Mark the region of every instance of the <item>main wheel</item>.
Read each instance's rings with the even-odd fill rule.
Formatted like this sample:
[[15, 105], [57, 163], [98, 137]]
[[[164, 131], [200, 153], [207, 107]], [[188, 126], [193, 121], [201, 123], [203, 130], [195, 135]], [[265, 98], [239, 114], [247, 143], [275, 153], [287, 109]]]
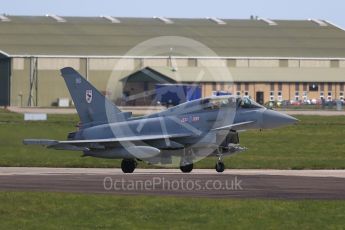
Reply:
[[193, 169], [193, 164], [190, 164], [186, 165], [182, 165], [180, 166], [180, 170], [184, 173], [190, 173]]
[[219, 173], [224, 172], [225, 168], [225, 166], [223, 162], [217, 162], [215, 166], [216, 171]]
[[131, 159], [123, 159], [121, 163], [121, 168], [124, 173], [133, 173], [136, 167], [136, 161]]

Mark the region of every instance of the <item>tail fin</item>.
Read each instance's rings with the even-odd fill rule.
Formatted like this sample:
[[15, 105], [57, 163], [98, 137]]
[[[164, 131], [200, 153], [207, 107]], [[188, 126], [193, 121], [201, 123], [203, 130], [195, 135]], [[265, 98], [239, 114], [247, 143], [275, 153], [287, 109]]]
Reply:
[[102, 124], [110, 122], [115, 122], [119, 116], [121, 112], [119, 108], [117, 107], [103, 95], [84, 78], [77, 71], [70, 67], [65, 68], [61, 69], [61, 74], [64, 79], [74, 103], [82, 124], [82, 126], [92, 126], [98, 124]]

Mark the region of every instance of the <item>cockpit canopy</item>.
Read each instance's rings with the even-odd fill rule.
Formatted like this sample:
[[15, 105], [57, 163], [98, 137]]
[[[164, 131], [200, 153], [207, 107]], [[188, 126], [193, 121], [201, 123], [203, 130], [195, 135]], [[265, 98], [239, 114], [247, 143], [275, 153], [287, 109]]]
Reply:
[[201, 101], [201, 105], [203, 105], [204, 109], [207, 110], [214, 110], [222, 108], [227, 108], [231, 107], [234, 108], [253, 109], [258, 108], [262, 108], [264, 107], [254, 101], [248, 97], [244, 97], [226, 96], [220, 96], [218, 97], [207, 98], [202, 100]]
[[239, 107], [246, 109], [247, 108], [264, 108], [264, 107], [248, 97], [245, 97], [241, 98], [237, 98]]

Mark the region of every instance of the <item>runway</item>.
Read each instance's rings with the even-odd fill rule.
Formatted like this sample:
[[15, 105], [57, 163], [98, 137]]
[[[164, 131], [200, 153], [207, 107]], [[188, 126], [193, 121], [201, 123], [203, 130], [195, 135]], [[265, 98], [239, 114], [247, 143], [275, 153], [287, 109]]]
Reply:
[[31, 191], [64, 192], [115, 194], [138, 195], [158, 195], [162, 196], [166, 195], [196, 197], [221, 198], [242, 198], [275, 199], [345, 199], [345, 170], [227, 170], [221, 174], [215, 172], [215, 170], [201, 169], [194, 170], [189, 174], [183, 174], [179, 170], [171, 169], [136, 169], [135, 173], [131, 174], [123, 174], [120, 169], [101, 169], [59, 168], [19, 168], [12, 167], [8, 168], [0, 168], [0, 191]]

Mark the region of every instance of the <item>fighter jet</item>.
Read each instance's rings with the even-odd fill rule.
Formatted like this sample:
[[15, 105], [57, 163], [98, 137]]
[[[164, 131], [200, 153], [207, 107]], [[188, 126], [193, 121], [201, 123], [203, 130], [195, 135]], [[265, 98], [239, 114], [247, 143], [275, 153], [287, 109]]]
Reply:
[[26, 139], [22, 142], [27, 145], [42, 145], [50, 149], [63, 150], [82, 151], [84, 156], [114, 159], [122, 159], [121, 168], [124, 173], [132, 173], [137, 166], [138, 161], [145, 161], [152, 164], [167, 165], [173, 162], [177, 157], [180, 170], [185, 173], [191, 172], [196, 161], [205, 157], [215, 157], [216, 161], [215, 168], [217, 172], [223, 172], [225, 168], [222, 158], [246, 150], [239, 145], [239, 132], [251, 129], [272, 129], [296, 123], [298, 119], [266, 108], [247, 97], [229, 96], [216, 96], [199, 99], [183, 103], [160, 112], [134, 118], [130, 112], [123, 112], [103, 95], [72, 67], [61, 68], [61, 74], [67, 86], [79, 116], [80, 122], [78, 130], [68, 134], [67, 140], [62, 141], [45, 139]]

